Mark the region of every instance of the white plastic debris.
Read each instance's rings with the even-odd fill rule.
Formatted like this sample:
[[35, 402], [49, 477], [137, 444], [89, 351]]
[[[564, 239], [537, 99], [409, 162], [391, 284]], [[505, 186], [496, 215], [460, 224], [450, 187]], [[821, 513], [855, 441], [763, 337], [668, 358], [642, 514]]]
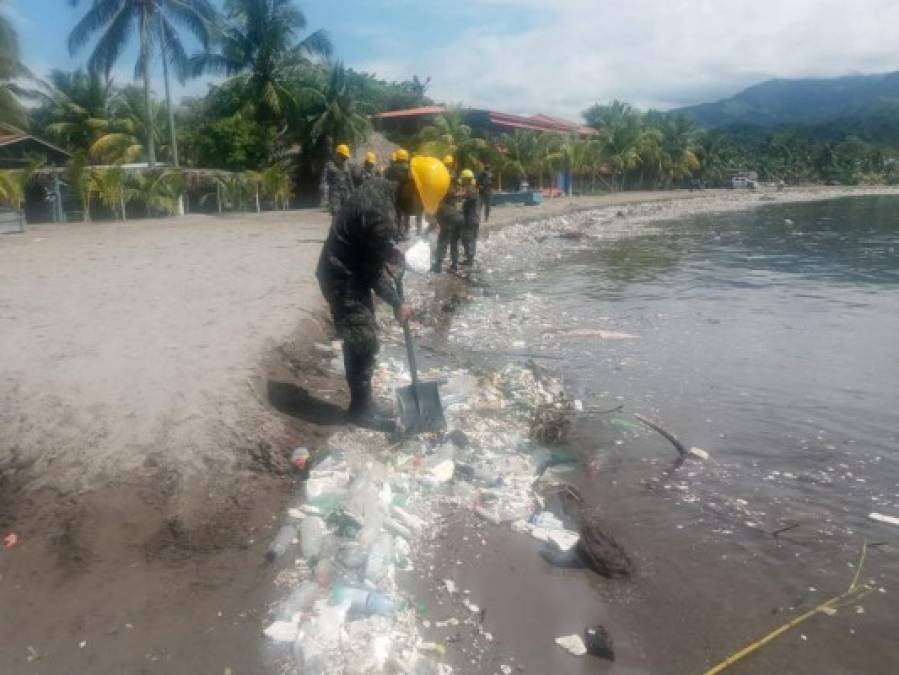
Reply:
[[299, 615], [295, 615], [290, 621], [275, 621], [262, 631], [266, 637], [275, 642], [294, 642], [299, 632]]
[[895, 517], [881, 514], [877, 513], [870, 513], [869, 518], [876, 521], [898, 526], [899, 526], [899, 517]]
[[453, 460], [447, 459], [432, 467], [429, 472], [429, 475], [435, 483], [440, 484], [445, 483], [452, 479], [455, 468]]
[[704, 461], [709, 459], [710, 457], [708, 452], [698, 447], [693, 446], [689, 449], [688, 453], [693, 456]]
[[444, 586], [447, 592], [451, 595], [456, 593], [457, 589], [456, 585], [454, 581], [450, 579], [444, 579]]
[[587, 652], [586, 647], [581, 637], [575, 633], [571, 635], [558, 637], [554, 640], [556, 644], [575, 656], [583, 656]]
[[463, 598], [463, 605], [472, 613], [476, 614], [480, 612], [480, 607], [472, 602], [467, 598]]
[[409, 247], [405, 254], [405, 259], [407, 267], [419, 274], [426, 274], [429, 272], [431, 263], [431, 254], [429, 241], [422, 239]]
[[324, 600], [317, 604], [317, 616], [300, 630], [294, 644], [294, 653], [298, 666], [302, 672], [312, 675], [329, 672], [329, 665], [340, 653], [340, 648], [344, 632], [344, 626], [350, 605], [350, 601], [345, 601], [335, 606], [329, 606]]

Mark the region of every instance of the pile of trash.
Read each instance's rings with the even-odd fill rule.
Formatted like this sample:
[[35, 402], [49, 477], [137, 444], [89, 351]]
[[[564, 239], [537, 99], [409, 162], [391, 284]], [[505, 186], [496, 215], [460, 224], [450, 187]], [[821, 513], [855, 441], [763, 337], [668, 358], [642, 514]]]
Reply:
[[[414, 570], [418, 553], [435, 537], [441, 509], [462, 507], [493, 524], [505, 523], [561, 552], [570, 551], [580, 537], [546, 509], [542, 494], [546, 486], [563, 482], [565, 472], [573, 469], [570, 459], [531, 439], [535, 411], [554, 405], [567, 406], [562, 382], [533, 365], [509, 365], [497, 372], [474, 373], [464, 370], [434, 370], [422, 374], [429, 379], [442, 379], [441, 393], [447, 422], [446, 432], [397, 439], [358, 428], [333, 434], [325, 451], [312, 456], [304, 448], [294, 452], [293, 462], [304, 474], [297, 500], [269, 548], [268, 559], [285, 561], [276, 581], [286, 594], [274, 607], [264, 634], [280, 648], [296, 673], [452, 673], [452, 668], [442, 660], [446, 647], [426, 639], [421, 633], [429, 623], [416, 613], [416, 601], [397, 585], [396, 572]], [[410, 379], [404, 363], [394, 359], [384, 360], [373, 383], [381, 396], [387, 398]]]

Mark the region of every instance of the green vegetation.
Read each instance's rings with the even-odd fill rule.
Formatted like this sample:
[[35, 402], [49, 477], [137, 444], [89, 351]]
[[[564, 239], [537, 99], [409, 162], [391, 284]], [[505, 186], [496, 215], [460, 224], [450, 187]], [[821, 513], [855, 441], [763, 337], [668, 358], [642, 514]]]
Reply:
[[[69, 211], [118, 217], [175, 213], [181, 200], [206, 210], [285, 208], [293, 197], [316, 197], [323, 164], [336, 143], [359, 144], [370, 131], [368, 116], [381, 111], [429, 104], [429, 77], [395, 83], [347, 68], [335, 56], [328, 33], [310, 28], [296, 0], [224, 0], [220, 14], [211, 0], [69, 0], [86, 9], [70, 33], [69, 48], [77, 54], [91, 43], [86, 69], [55, 70], [41, 83], [20, 63], [18, 37], [3, 14], [0, 0], [0, 125], [27, 129], [73, 153], [64, 177]], [[553, 185], [559, 172], [571, 175], [571, 193], [678, 187], [700, 181], [710, 186], [726, 185], [733, 174], [755, 171], [761, 180], [794, 183], [898, 182], [891, 144], [899, 145], [899, 119], [891, 102], [899, 95], [899, 74], [839, 80], [765, 83], [725, 102], [665, 113], [640, 111], [620, 101], [590, 107], [583, 116], [595, 134], [568, 137], [520, 130], [491, 139], [475, 128], [463, 107], [451, 107], [413, 138], [393, 138], [410, 149], [440, 157], [452, 153], [460, 169], [492, 163], [498, 189], [526, 181], [536, 188]], [[226, 78], [202, 95], [173, 105], [169, 92], [169, 70], [181, 80], [209, 72]], [[0, 201], [21, 205], [26, 180], [48, 180], [42, 171], [4, 172], [0, 177]], [[137, 42], [136, 85], [115, 83], [109, 75], [130, 42]], [[162, 62], [165, 99], [153, 99], [151, 65]], [[135, 172], [119, 165], [159, 160], [169, 166]], [[851, 105], [838, 93], [848, 85], [859, 94]], [[201, 51], [188, 56], [183, 38], [190, 35]], [[712, 125], [702, 129], [695, 119]]]

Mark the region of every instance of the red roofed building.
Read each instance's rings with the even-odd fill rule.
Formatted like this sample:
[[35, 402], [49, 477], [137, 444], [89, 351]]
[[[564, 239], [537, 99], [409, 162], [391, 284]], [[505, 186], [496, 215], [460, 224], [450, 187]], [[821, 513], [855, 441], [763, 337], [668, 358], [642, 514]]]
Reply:
[[[503, 133], [510, 133], [517, 129], [559, 134], [574, 134], [586, 136], [596, 133], [594, 129], [575, 122], [545, 115], [524, 116], [481, 109], [470, 108], [465, 110], [468, 125], [489, 135], [497, 135]], [[423, 127], [431, 124], [434, 118], [447, 110], [443, 106], [426, 106], [417, 108], [390, 111], [370, 116], [374, 125], [383, 131], [408, 135], [413, 135]]]

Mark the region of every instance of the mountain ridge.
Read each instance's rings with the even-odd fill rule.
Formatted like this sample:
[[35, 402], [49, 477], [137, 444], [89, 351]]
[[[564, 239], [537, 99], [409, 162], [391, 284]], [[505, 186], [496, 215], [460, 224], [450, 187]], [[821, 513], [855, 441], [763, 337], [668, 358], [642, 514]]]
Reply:
[[873, 126], [882, 126], [883, 118], [896, 118], [899, 122], [899, 71], [885, 73], [843, 76], [834, 78], [774, 78], [749, 87], [730, 98], [676, 109], [672, 113], [685, 115], [706, 126], [726, 128], [730, 127], [831, 126], [835, 124], [865, 127], [867, 121], [878, 120]]

